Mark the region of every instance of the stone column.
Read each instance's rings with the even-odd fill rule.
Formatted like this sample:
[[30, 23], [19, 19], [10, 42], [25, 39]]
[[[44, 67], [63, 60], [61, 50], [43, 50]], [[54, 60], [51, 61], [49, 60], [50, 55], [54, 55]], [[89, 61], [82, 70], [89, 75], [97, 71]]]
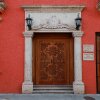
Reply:
[[24, 81], [22, 85], [22, 93], [32, 93], [33, 92], [33, 88], [32, 75], [32, 42], [33, 32], [24, 32], [23, 35], [24, 33], [25, 41], [25, 56], [24, 69]]
[[83, 32], [73, 32], [74, 42], [74, 76], [73, 89], [75, 94], [84, 94], [85, 90], [84, 83], [82, 81], [82, 50], [81, 37], [83, 36]]

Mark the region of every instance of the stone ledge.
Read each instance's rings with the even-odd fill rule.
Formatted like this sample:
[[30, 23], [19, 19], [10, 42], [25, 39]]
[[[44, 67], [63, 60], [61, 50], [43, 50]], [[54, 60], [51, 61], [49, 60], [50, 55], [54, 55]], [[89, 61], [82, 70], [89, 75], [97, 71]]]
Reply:
[[39, 12], [80, 12], [86, 7], [83, 5], [68, 5], [60, 6], [56, 5], [58, 6], [54, 5], [52, 6], [51, 4], [51, 6], [37, 5], [38, 6], [33, 5], [29, 6], [30, 5], [22, 5], [24, 6], [20, 6], [26, 11]]

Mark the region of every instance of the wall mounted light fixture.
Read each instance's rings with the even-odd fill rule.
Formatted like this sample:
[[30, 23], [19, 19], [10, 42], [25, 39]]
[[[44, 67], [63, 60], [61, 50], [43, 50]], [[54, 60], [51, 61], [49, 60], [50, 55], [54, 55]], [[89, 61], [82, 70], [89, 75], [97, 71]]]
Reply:
[[75, 19], [76, 29], [76, 30], [80, 30], [81, 23], [82, 17], [81, 19], [78, 12], [77, 18]]
[[30, 17], [30, 13], [26, 19], [25, 18], [26, 22], [27, 25], [28, 29], [28, 30], [32, 30], [32, 23], [33, 19]]

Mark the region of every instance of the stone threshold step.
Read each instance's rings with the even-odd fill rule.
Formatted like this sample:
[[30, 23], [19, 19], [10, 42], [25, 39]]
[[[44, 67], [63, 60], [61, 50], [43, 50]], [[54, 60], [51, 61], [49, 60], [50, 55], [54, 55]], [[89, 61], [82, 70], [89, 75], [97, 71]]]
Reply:
[[60, 91], [56, 91], [52, 90], [53, 91], [48, 90], [50, 91], [46, 90], [40, 90], [36, 91], [33, 91], [33, 94], [40, 94], [38, 93], [42, 94], [41, 93], [45, 94], [46, 93], [47, 94], [48, 93], [61, 94], [74, 94], [74, 92], [72, 91], [62, 91], [64, 90]]
[[73, 86], [71, 85], [34, 85], [34, 88], [33, 86], [34, 90], [39, 90], [37, 89], [42, 90], [46, 90], [44, 89], [49, 90], [73, 90]]

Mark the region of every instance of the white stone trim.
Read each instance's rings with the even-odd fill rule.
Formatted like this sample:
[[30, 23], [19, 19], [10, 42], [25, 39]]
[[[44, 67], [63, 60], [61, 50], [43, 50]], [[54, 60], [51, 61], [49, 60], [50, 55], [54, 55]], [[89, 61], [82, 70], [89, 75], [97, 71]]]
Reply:
[[35, 6], [34, 5], [30, 6], [24, 5], [25, 6], [21, 6], [25, 11], [36, 12], [46, 12], [44, 13], [49, 12], [49, 13], [52, 12], [63, 12], [61, 13], [68, 12], [81, 12], [84, 8], [86, 6], [82, 5], [78, 5], [80, 6], [75, 5], [71, 5], [70, 7], [70, 5], [60, 6], [53, 6], [55, 5], [51, 6], [45, 6], [41, 5]]
[[[80, 14], [80, 18], [81, 16], [81, 11], [86, 7], [83, 5], [77, 5], [79, 6], [74, 5], [68, 6], [70, 5], [60, 6], [40, 6], [36, 5], [38, 6], [32, 6], [34, 5], [30, 6], [24, 5], [25, 6], [21, 6], [25, 11], [25, 19], [27, 18], [30, 13], [31, 18], [33, 19], [32, 24], [32, 31], [38, 31], [38, 30], [42, 31], [46, 30], [44, 31], [52, 30], [52, 29], [56, 31], [58, 30], [59, 31], [65, 30], [66, 31], [76, 31], [76, 27], [75, 20], [76, 19], [78, 14]], [[27, 25], [26, 27], [26, 21], [25, 24], [25, 31], [29, 30], [28, 29]], [[80, 29], [81, 31], [81, 26]]]
[[80, 37], [81, 38], [83, 36], [84, 32], [80, 31], [73, 31], [73, 35], [72, 33], [73, 37]]
[[24, 72], [24, 81], [22, 85], [22, 93], [32, 93], [33, 92], [33, 88], [32, 75], [32, 38], [34, 33], [32, 32], [25, 32], [23, 33], [25, 37], [25, 59]]
[[[83, 37], [83, 32], [81, 31], [70, 31], [70, 33], [72, 33], [72, 34], [74, 38], [74, 76], [73, 89], [75, 94], [83, 94], [85, 90], [84, 83], [82, 81], [82, 51], [81, 47], [82, 49], [81, 40], [82, 35]], [[32, 82], [32, 41], [33, 33], [35, 32], [26, 31], [28, 32], [24, 32], [25, 40], [25, 64], [24, 77], [24, 81], [22, 87], [22, 93], [32, 93], [33, 91], [33, 83], [35, 82]], [[69, 31], [67, 32], [66, 33], [66, 34], [69, 33]], [[57, 34], [58, 33], [54, 32], [53, 33]], [[61, 33], [64, 31], [60, 32]], [[50, 32], [52, 33], [52, 31]], [[46, 31], [45, 32], [46, 34]]]
[[73, 32], [72, 35], [73, 33], [74, 41], [74, 78], [73, 89], [75, 94], [83, 94], [85, 92], [84, 87], [84, 83], [82, 81], [82, 48], [81, 37], [82, 37], [84, 33], [82, 32]]
[[24, 37], [29, 38], [27, 37], [32, 38], [34, 36], [34, 32], [32, 31], [25, 31], [27, 32], [23, 32]]
[[[32, 93], [33, 91], [33, 83], [35, 82], [32, 82], [32, 39], [33, 33], [37, 32], [38, 33], [48, 33], [48, 32], [52, 33], [52, 32], [56, 34], [59, 33], [72, 33], [72, 34], [74, 38], [74, 74], [75, 78], [73, 79], [75, 79], [73, 83], [73, 89], [75, 94], [80, 94], [84, 93], [85, 89], [84, 84], [82, 81], [82, 46], [81, 39], [83, 35], [83, 33], [80, 29], [80, 31], [76, 31], [71, 29], [72, 30], [68, 30], [63, 28], [59, 29], [60, 28], [54, 29], [56, 28], [50, 28], [52, 29], [49, 28], [43, 29], [43, 27], [40, 31], [39, 29], [37, 30], [27, 31], [26, 28], [24, 33], [25, 39], [25, 63], [24, 68], [25, 66], [24, 75], [24, 81], [22, 87], [22, 93]], [[83, 10], [85, 6], [80, 6], [81, 5], [77, 6], [22, 6], [22, 7], [25, 11], [25, 15], [26, 17], [26, 13], [68, 13], [69, 15], [69, 11], [71, 13], [81, 13], [82, 9]], [[41, 17], [40, 15], [39, 17]]]

